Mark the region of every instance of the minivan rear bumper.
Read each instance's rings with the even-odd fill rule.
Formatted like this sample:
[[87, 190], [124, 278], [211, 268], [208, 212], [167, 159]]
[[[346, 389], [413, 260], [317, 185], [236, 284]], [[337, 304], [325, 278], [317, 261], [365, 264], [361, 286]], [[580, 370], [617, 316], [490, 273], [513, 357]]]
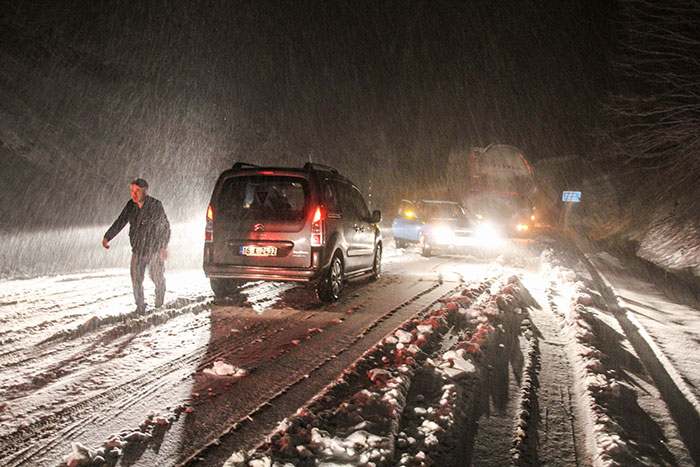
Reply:
[[226, 265], [204, 265], [204, 271], [207, 278], [222, 278], [279, 281], [298, 281], [307, 282], [312, 281], [318, 278], [320, 274], [320, 268], [288, 268], [266, 267], [236, 266]]

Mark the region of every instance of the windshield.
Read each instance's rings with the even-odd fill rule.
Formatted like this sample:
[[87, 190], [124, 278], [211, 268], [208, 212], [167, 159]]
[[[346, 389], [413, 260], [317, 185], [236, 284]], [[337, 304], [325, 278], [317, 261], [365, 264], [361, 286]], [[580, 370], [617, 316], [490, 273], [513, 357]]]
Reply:
[[302, 220], [306, 212], [306, 201], [308, 197], [308, 185], [306, 180], [300, 177], [280, 176], [244, 176], [229, 178], [223, 182], [216, 203], [219, 212], [227, 216], [236, 216], [244, 219], [267, 220]]
[[465, 214], [461, 206], [454, 204], [445, 204], [431, 203], [429, 204], [425, 204], [420, 208], [424, 217], [430, 219], [459, 219], [464, 218]]

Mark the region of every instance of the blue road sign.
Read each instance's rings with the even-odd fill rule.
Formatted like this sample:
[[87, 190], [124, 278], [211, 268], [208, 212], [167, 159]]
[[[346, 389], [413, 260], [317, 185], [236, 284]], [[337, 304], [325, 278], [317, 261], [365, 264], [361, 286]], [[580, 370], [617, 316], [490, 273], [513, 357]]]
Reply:
[[581, 192], [579, 191], [564, 191], [562, 195], [562, 201], [567, 202], [580, 202], [581, 200]]

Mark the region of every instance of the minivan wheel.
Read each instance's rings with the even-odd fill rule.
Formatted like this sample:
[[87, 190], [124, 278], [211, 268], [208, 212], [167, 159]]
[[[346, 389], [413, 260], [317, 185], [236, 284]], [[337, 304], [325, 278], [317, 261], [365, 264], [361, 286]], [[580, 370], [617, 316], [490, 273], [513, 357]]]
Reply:
[[338, 299], [342, 290], [344, 276], [343, 271], [343, 262], [339, 255], [335, 254], [328, 269], [318, 284], [317, 289], [317, 294], [319, 299], [324, 302], [332, 302]]
[[430, 245], [428, 244], [426, 235], [423, 233], [421, 233], [419, 243], [420, 245], [421, 255], [425, 257], [429, 257], [431, 256], [431, 252]]
[[214, 293], [215, 297], [218, 299], [224, 298], [230, 295], [235, 289], [239, 282], [233, 279], [210, 278], [210, 282], [211, 288]]
[[371, 279], [375, 280], [379, 279], [381, 275], [381, 269], [382, 249], [382, 245], [378, 243], [375, 250], [374, 259], [372, 272]]

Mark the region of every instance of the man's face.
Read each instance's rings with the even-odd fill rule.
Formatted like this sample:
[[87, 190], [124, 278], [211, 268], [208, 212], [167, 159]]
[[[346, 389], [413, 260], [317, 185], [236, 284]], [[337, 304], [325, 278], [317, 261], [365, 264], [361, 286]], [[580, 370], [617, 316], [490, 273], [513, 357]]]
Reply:
[[136, 203], [141, 203], [144, 201], [147, 194], [147, 188], [142, 188], [136, 185], [132, 184], [131, 187], [131, 199]]

